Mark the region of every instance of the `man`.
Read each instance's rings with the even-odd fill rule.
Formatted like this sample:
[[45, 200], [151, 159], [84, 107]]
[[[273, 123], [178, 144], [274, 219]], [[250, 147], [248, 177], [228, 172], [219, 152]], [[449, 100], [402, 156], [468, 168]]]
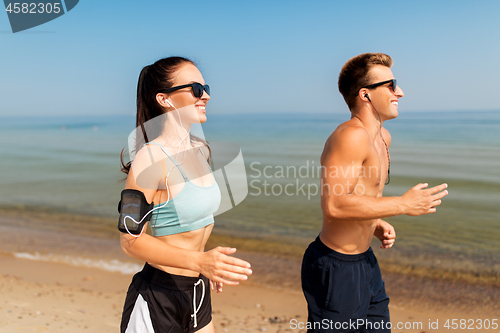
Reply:
[[321, 157], [322, 171], [322, 187], [321, 204], [323, 215], [323, 226], [320, 234], [305, 252], [302, 265], [302, 286], [308, 305], [308, 332], [390, 332], [388, 299], [377, 261], [370, 246], [374, 235], [382, 242], [381, 247], [387, 249], [393, 246], [396, 236], [394, 228], [381, 218], [405, 214], [413, 216], [434, 213], [442, 198], [448, 194], [446, 183], [426, 190], [427, 184], [418, 184], [400, 197], [382, 197], [383, 189], [390, 176], [390, 162], [389, 147], [391, 143], [391, 136], [383, 126], [384, 121], [396, 118], [398, 114], [398, 100], [405, 95], [391, 72], [392, 60], [390, 56], [379, 53], [365, 53], [352, 58], [343, 66], [338, 80], [339, 89], [351, 112], [351, 119], [338, 126], [328, 139]]

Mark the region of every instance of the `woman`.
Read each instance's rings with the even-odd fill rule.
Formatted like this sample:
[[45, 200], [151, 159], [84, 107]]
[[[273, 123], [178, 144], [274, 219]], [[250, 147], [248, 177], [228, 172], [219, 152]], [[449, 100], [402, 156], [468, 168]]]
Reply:
[[[169, 57], [158, 61], [142, 70], [138, 81], [136, 155], [132, 162], [124, 164], [122, 150], [122, 169], [127, 175], [125, 189], [122, 193], [120, 226], [122, 250], [128, 255], [146, 262], [143, 270], [135, 275], [128, 291], [122, 317], [121, 332], [214, 332], [211, 314], [210, 289], [221, 292], [223, 284], [235, 285], [252, 273], [249, 263], [229, 256], [237, 249], [218, 247], [205, 253], [204, 248], [213, 227], [213, 214], [220, 204], [220, 192], [210, 167], [210, 151], [206, 142], [190, 134], [191, 124], [205, 122], [207, 118], [205, 108], [211, 93], [200, 72], [192, 61], [179, 57]], [[141, 212], [135, 215], [123, 213], [131, 207], [140, 207]], [[141, 232], [149, 218], [152, 235]]]

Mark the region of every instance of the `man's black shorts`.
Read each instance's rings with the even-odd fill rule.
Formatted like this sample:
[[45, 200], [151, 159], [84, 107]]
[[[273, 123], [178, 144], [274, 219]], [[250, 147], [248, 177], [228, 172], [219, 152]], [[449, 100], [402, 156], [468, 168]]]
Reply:
[[169, 333], [181, 333], [196, 332], [210, 323], [212, 319], [211, 309], [210, 287], [208, 279], [202, 275], [198, 277], [189, 277], [170, 274], [155, 268], [146, 263], [142, 271], [135, 275], [127, 293], [122, 317], [121, 328], [121, 333], [152, 333], [156, 332]]
[[376, 258], [371, 248], [364, 253], [352, 255], [343, 254], [335, 251], [323, 244], [318, 236], [315, 241], [310, 244], [304, 255], [302, 265], [302, 288], [308, 304], [308, 332], [390, 332], [389, 301]]

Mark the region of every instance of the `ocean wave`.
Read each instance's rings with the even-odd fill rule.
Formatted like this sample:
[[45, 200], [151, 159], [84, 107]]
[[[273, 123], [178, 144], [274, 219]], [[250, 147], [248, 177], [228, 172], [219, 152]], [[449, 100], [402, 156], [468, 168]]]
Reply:
[[74, 257], [66, 255], [45, 254], [41, 254], [37, 252], [33, 253], [20, 252], [12, 254], [17, 258], [39, 261], [59, 263], [80, 267], [95, 268], [112, 272], [119, 272], [123, 274], [133, 274], [141, 270], [142, 266], [138, 264], [125, 262], [114, 259], [109, 260], [85, 258], [81, 257]]

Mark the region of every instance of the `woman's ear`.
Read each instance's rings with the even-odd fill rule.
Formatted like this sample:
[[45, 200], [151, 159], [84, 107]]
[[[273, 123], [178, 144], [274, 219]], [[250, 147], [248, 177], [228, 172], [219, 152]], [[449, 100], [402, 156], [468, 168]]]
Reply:
[[169, 108], [170, 107], [174, 107], [170, 101], [168, 100], [167, 95], [162, 93], [158, 93], [156, 96], [156, 99], [158, 103], [160, 106]]

